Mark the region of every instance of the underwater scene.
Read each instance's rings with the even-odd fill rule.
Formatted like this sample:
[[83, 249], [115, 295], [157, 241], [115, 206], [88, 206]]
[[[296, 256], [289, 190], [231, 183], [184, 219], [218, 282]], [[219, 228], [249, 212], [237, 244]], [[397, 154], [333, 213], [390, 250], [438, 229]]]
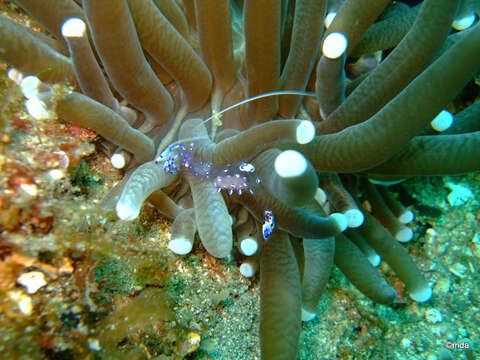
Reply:
[[117, 359], [194, 360], [299, 360], [362, 359], [415, 360], [480, 359], [480, 0], [0, 0], [0, 359], [97, 360]]

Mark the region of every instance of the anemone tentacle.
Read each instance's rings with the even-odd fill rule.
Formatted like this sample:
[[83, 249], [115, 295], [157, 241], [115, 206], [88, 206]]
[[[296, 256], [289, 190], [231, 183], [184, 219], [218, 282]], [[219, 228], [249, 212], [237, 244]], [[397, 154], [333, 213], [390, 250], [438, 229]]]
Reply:
[[[383, 259], [391, 268], [415, 302], [429, 301], [433, 293], [430, 285], [398, 240], [411, 239], [412, 213], [391, 196], [388, 189], [371, 184], [366, 177], [396, 180], [407, 176], [454, 174], [480, 170], [480, 129], [478, 120], [480, 100], [460, 112], [451, 102], [480, 68], [480, 23], [469, 23], [480, 11], [479, 0], [424, 0], [411, 9], [406, 3], [383, 0], [354, 0], [334, 1], [312, 0], [281, 1], [199, 0], [119, 0], [47, 1], [17, 0], [50, 34], [41, 34], [0, 15], [0, 59], [28, 76], [21, 83], [28, 111], [39, 118], [55, 115], [64, 120], [95, 130], [110, 147], [120, 146], [119, 152], [126, 153], [126, 175], [109, 197], [121, 192], [116, 205], [117, 216], [124, 221], [137, 218], [147, 200], [173, 221], [169, 249], [182, 256], [193, 250], [197, 232], [206, 253], [219, 258], [230, 258], [233, 252], [240, 266], [240, 273], [255, 282], [254, 272], [260, 270], [261, 332], [261, 359], [295, 359], [302, 318], [308, 320], [314, 317], [333, 264], [367, 297], [383, 305], [395, 301], [396, 293], [375, 268]], [[429, 125], [446, 108], [456, 117], [450, 127], [438, 135]], [[336, 37], [343, 38], [342, 47], [331, 53], [330, 40]], [[73, 16], [63, 27], [69, 54], [60, 32], [62, 22]], [[371, 206], [372, 214], [361, 207], [358, 197]], [[392, 26], [391, 40], [385, 40], [385, 26]], [[262, 223], [271, 234], [262, 234]], [[69, 88], [62, 87], [58, 82], [68, 82]], [[333, 10], [339, 11], [331, 23]], [[80, 27], [68, 28], [72, 21]]]

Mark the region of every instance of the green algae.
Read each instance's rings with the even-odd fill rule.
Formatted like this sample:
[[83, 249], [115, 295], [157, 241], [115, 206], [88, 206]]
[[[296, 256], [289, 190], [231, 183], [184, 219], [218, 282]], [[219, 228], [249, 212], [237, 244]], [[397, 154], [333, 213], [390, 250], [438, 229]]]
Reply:
[[112, 258], [104, 257], [98, 263], [94, 269], [94, 274], [95, 280], [106, 294], [116, 294], [125, 295], [133, 293], [137, 288], [138, 286], [135, 278], [129, 270], [122, 262]]
[[181, 340], [184, 335], [184, 331], [176, 325], [173, 321], [175, 317], [168, 305], [168, 295], [163, 289], [153, 288], [151, 289], [145, 289], [138, 295], [130, 299], [122, 306], [117, 305], [115, 309], [104, 318], [97, 325], [96, 334], [101, 341], [104, 355], [108, 356], [112, 350], [122, 349], [124, 357], [139, 346], [146, 348], [151, 355], [158, 356], [163, 354], [169, 356], [174, 354], [174, 345]]
[[99, 174], [92, 170], [88, 165], [86, 161], [82, 159], [79, 163], [72, 165], [68, 170], [71, 180], [72, 185], [77, 186], [84, 192], [93, 187], [100, 185], [104, 183]]
[[3, 75], [4, 71], [4, 65], [0, 64], [0, 71], [2, 71], [2, 76], [0, 76], [0, 130], [3, 134], [4, 127], [9, 123], [16, 113], [20, 111], [24, 108], [23, 97], [17, 85], [12, 81]]

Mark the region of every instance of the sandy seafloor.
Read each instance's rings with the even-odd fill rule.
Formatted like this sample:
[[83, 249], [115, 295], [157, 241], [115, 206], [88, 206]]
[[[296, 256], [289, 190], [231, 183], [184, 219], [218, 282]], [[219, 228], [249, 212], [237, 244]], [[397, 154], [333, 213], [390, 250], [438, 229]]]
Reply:
[[[197, 243], [192, 254], [182, 257], [173, 255], [167, 248], [169, 224], [151, 205], [145, 205], [140, 218], [130, 223], [119, 221], [113, 212], [101, 208], [101, 201], [123, 174], [109, 165], [102, 140], [92, 132], [51, 119], [42, 121], [32, 120], [23, 109], [23, 98], [14, 84], [5, 77], [6, 66], [0, 64], [0, 123], [5, 123], [0, 134], [0, 359], [201, 359], [244, 360], [259, 359], [258, 319], [259, 315], [258, 278], [245, 279], [238, 272], [238, 262], [233, 258], [220, 261], [208, 255]], [[351, 285], [336, 268], [333, 272], [328, 287], [317, 310], [318, 316], [313, 322], [303, 324], [297, 359], [307, 360], [322, 359], [476, 359], [480, 352], [480, 174], [454, 177], [414, 178], [392, 188], [399, 198], [415, 212], [415, 238], [405, 246], [434, 289], [432, 300], [422, 304], [412, 301], [404, 287], [383, 262], [379, 267], [399, 294], [392, 306], [375, 305]], [[449, 205], [447, 182], [463, 185], [473, 192], [465, 203], [455, 206]], [[453, 349], [461, 344], [469, 349]]]

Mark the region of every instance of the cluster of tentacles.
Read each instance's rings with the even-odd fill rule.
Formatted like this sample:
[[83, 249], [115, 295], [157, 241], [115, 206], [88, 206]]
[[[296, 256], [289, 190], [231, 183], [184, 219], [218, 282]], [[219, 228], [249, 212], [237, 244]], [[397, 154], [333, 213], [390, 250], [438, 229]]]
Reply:
[[[0, 21], [0, 58], [27, 76], [21, 81], [30, 114], [40, 118], [55, 113], [58, 117], [95, 130], [111, 143], [112, 163], [119, 167], [127, 163], [125, 180], [117, 186], [114, 205], [119, 217], [128, 221], [137, 218], [145, 199], [156, 205], [164, 215], [173, 219], [170, 248], [181, 255], [191, 251], [196, 232], [208, 254], [221, 258], [231, 255], [235, 240], [241, 255], [241, 273], [251, 277], [259, 268], [261, 287], [261, 350], [263, 359], [294, 359], [302, 320], [312, 319], [334, 263], [363, 294], [381, 304], [391, 303], [397, 294], [374, 268], [383, 258], [406, 286], [412, 299], [426, 302], [432, 294], [429, 285], [398, 241], [410, 241], [413, 232], [405, 225], [414, 217], [382, 186], [373, 185], [369, 179], [389, 181], [417, 175], [434, 175], [463, 173], [480, 169], [480, 105], [478, 101], [454, 116], [443, 110], [471, 79], [480, 66], [480, 27], [474, 23], [480, 0], [424, 0], [415, 6], [387, 0], [265, 0], [261, 1], [239, 0], [82, 0], [16, 0], [18, 4], [49, 33], [36, 32], [1, 16]], [[242, 100], [273, 92], [277, 95], [262, 96], [222, 113], [223, 109]], [[47, 84], [69, 81], [75, 91], [65, 91]], [[368, 200], [369, 211], [362, 210], [358, 199]], [[265, 224], [271, 228], [274, 221], [277, 227], [265, 237]], [[302, 91], [310, 91], [313, 96], [299, 96]]]

